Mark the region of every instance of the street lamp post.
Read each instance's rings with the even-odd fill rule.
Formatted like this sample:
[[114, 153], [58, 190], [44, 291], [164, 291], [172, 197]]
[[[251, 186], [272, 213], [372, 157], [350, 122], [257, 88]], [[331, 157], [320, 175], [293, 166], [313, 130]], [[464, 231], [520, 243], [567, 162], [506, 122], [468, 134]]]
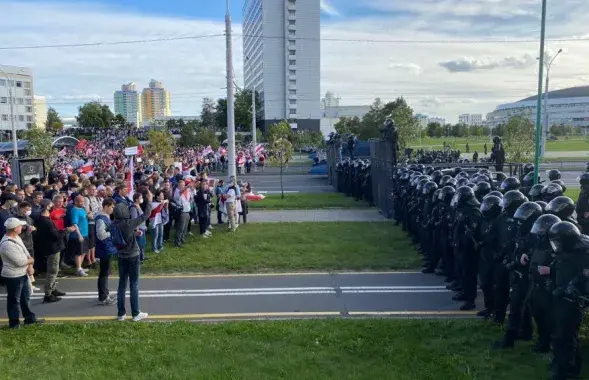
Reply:
[[225, 19], [226, 33], [226, 54], [227, 88], [227, 120], [228, 152], [228, 174], [229, 178], [236, 176], [236, 158], [235, 135], [234, 104], [234, 94], [233, 71], [232, 49], [231, 20], [229, 4], [229, 0], [226, 0], [226, 15]]
[[0, 69], [0, 73], [3, 74], [7, 81], [8, 89], [9, 93], [10, 109], [11, 127], [12, 133], [13, 153], [13, 157], [18, 159], [18, 142], [17, 138], [15, 122], [14, 107], [14, 100], [12, 91], [11, 80], [7, 74], [7, 73]]
[[543, 63], [546, 68], [546, 75], [544, 97], [544, 103], [543, 107], [544, 117], [543, 130], [542, 139], [543, 137], [541, 148], [541, 157], [544, 157], [546, 148], [547, 138], [550, 132], [549, 123], [548, 101], [549, 93], [549, 78], [551, 65], [562, 51], [560, 48], [557, 53], [551, 60], [549, 63]]
[[539, 179], [539, 163], [541, 150], [540, 145], [542, 140], [541, 135], [541, 100], [542, 90], [544, 57], [545, 39], [546, 14], [547, 0], [543, 0], [542, 3], [541, 32], [540, 43], [538, 88], [536, 116], [535, 150], [534, 171], [534, 183], [538, 185]]

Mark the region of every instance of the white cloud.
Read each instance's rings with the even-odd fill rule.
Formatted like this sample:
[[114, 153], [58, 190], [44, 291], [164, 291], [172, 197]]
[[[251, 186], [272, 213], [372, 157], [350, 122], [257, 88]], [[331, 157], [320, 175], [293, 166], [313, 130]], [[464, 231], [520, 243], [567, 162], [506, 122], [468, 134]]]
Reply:
[[[384, 11], [373, 17], [331, 19], [322, 23], [321, 91], [332, 90], [344, 104], [369, 104], [377, 95], [386, 101], [404, 95], [415, 111], [456, 121], [459, 113], [488, 113], [499, 103], [511, 102], [535, 94], [537, 82], [538, 43], [420, 43], [415, 41], [447, 41], [500, 38], [537, 39], [539, 25], [534, 17], [523, 16], [515, 23], [492, 17], [454, 15], [448, 1], [441, 0], [441, 13], [427, 7], [428, 0], [414, 0], [410, 2], [381, 2], [399, 7], [412, 7], [414, 14], [388, 15]], [[161, 80], [172, 93], [172, 112], [176, 115], [194, 115], [199, 113], [202, 98], [223, 96], [225, 91], [225, 38], [221, 37], [152, 43], [74, 48], [11, 50], [2, 51], [0, 63], [32, 67], [35, 75], [35, 93], [48, 96], [63, 116], [73, 115], [82, 97], [100, 97], [104, 103], [112, 106], [113, 94], [124, 83], [135, 81], [138, 88], [146, 87], [151, 78]], [[0, 25], [0, 47], [131, 40], [185, 36], [223, 34], [223, 21], [192, 20], [142, 14], [81, 3], [75, 4], [12, 2], [2, 2], [3, 21]], [[563, 49], [550, 74], [553, 88], [586, 84], [589, 76], [586, 59], [589, 54], [589, 41], [547, 43], [547, 55]], [[586, 0], [563, 0], [551, 5], [549, 13], [549, 38], [586, 35], [589, 13], [582, 11]], [[460, 57], [468, 57], [471, 66], [495, 65], [493, 69], [478, 69], [469, 74], [449, 73], [439, 62], [455, 61]], [[242, 81], [242, 40], [236, 35], [234, 42], [235, 77], [239, 85]], [[342, 14], [346, 14], [346, 0], [336, 2]], [[379, 43], [374, 40], [409, 40], [414, 42]], [[499, 7], [500, 1], [489, 1], [488, 7]], [[241, 25], [235, 24], [232, 31], [241, 34]], [[515, 8], [526, 2], [510, 0]], [[481, 10], [483, 0], [475, 0]], [[489, 36], [489, 29], [497, 33]]]
[[320, 7], [323, 12], [329, 15], [334, 16], [341, 16], [340, 12], [332, 5], [330, 0], [320, 0]]
[[489, 70], [499, 68], [505, 68], [524, 69], [532, 66], [537, 62], [530, 54], [526, 54], [520, 57], [514, 57], [514, 56], [503, 58], [499, 60], [495, 60], [490, 57], [481, 60], [465, 58], [440, 62], [439, 65], [451, 72], [471, 72], [479, 70]]
[[423, 71], [421, 67], [418, 65], [414, 63], [409, 62], [405, 63], [397, 63], [393, 62], [388, 66], [392, 69], [400, 69], [415, 75], [419, 75]]

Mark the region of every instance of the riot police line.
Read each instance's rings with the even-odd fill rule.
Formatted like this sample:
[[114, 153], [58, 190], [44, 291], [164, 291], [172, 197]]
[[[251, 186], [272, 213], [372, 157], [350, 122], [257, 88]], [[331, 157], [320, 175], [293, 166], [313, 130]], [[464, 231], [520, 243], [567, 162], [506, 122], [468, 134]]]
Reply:
[[534, 166], [530, 164], [523, 166], [521, 175], [506, 177], [501, 173], [493, 173], [486, 169], [445, 168], [413, 164], [399, 167], [393, 172], [393, 197], [394, 219], [410, 237], [423, 257], [423, 273], [431, 273], [444, 277], [449, 290], [456, 292], [452, 300], [463, 302], [459, 310], [474, 310], [479, 286], [482, 291], [484, 307], [476, 315], [502, 325], [506, 322], [504, 336], [492, 345], [496, 348], [513, 348], [518, 340], [529, 341], [533, 339], [533, 319], [537, 327], [537, 337], [534, 350], [540, 353], [553, 352], [551, 371], [554, 380], [572, 378], [580, 374], [581, 362], [578, 338], [584, 310], [589, 301], [589, 237], [581, 233], [587, 233], [589, 214], [589, 173], [583, 173], [578, 179], [582, 189], [578, 204], [564, 195], [566, 188], [558, 170], [547, 171], [548, 180], [534, 185]]
[[366, 159], [356, 159], [354, 160], [346, 158], [336, 164], [336, 173], [337, 173], [335, 186], [337, 191], [343, 193], [347, 196], [352, 197], [358, 201], [362, 200], [367, 201], [371, 207], [373, 204], [372, 177], [372, 173], [370, 160]]

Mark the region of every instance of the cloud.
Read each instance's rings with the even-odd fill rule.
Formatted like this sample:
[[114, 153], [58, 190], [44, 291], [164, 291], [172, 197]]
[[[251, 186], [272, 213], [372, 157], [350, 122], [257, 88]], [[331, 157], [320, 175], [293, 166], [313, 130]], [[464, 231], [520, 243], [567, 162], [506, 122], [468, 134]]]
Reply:
[[[391, 8], [370, 13], [367, 4], [373, 0], [338, 0], [336, 11], [344, 16], [324, 18], [321, 27], [321, 92], [334, 91], [344, 105], [368, 105], [378, 96], [385, 101], [404, 96], [415, 112], [444, 117], [454, 122], [461, 113], [488, 113], [501, 103], [513, 102], [536, 92], [538, 43], [471, 43], [463, 40], [512, 39], [537, 39], [539, 24], [534, 17], [520, 15], [515, 24], [499, 17], [462, 16], [443, 0], [438, 12], [425, 0], [402, 2], [383, 1], [380, 5]], [[163, 42], [87, 47], [18, 50], [2, 51], [0, 64], [32, 67], [34, 74], [34, 92], [48, 97], [48, 106], [53, 105], [62, 116], [73, 116], [84, 101], [99, 99], [113, 108], [113, 94], [123, 83], [136, 82], [138, 90], [147, 87], [150, 78], [161, 80], [172, 95], [172, 114], [178, 116], [199, 115], [203, 96], [215, 98], [225, 95], [225, 37], [215, 37]], [[225, 28], [222, 20], [186, 19], [155, 15], [81, 2], [57, 3], [49, 1], [28, 2], [3, 0], [2, 5], [3, 17], [0, 26], [0, 47], [13, 46], [68, 44], [222, 34]], [[564, 48], [551, 72], [553, 87], [579, 85], [589, 74], [586, 63], [589, 47], [587, 41], [565, 42], [548, 41], [547, 55]], [[586, 35], [589, 13], [583, 11], [585, 0], [562, 0], [549, 7], [549, 38]], [[234, 71], [238, 86], [243, 84], [241, 24], [233, 24]], [[463, 57], [467, 67], [480, 67], [467, 75], [454, 75], [439, 62], [461, 62], [456, 57]], [[487, 6], [513, 13], [505, 4], [526, 10], [523, 0], [498, 1]], [[410, 42], [375, 42], [384, 40], [406, 40]], [[350, 6], [354, 6], [363, 12], [350, 12]], [[483, 0], [473, 0], [482, 9]], [[490, 65], [493, 69], [480, 69]], [[397, 8], [407, 9], [396, 13]]]
[[320, 7], [323, 12], [331, 16], [341, 16], [340, 12], [331, 4], [330, 0], [320, 0]]
[[455, 60], [449, 60], [438, 63], [442, 67], [453, 73], [460, 72], [471, 72], [479, 70], [490, 70], [498, 68], [505, 68], [524, 69], [533, 66], [536, 61], [531, 55], [527, 54], [517, 57], [512, 56], [504, 58], [500, 60], [493, 60], [492, 58], [488, 57], [482, 60], [463, 58]]
[[406, 71], [415, 75], [418, 75], [422, 73], [422, 68], [418, 65], [414, 63], [409, 62], [407, 63], [391, 63], [388, 68], [394, 69], [398, 69]]

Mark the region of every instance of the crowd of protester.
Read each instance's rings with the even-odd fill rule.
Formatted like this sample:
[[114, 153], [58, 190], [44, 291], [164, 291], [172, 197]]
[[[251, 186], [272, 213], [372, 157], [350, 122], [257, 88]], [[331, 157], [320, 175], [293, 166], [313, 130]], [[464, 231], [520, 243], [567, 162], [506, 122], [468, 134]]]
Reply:
[[[117, 305], [117, 318], [122, 321], [126, 319], [125, 292], [129, 283], [132, 319], [137, 322], [148, 316], [140, 310], [138, 296], [138, 281], [141, 265], [152, 256], [162, 254], [167, 245], [181, 247], [185, 245], [189, 236], [198, 233], [202, 239], [210, 239], [215, 225], [226, 225], [231, 233], [248, 220], [248, 198], [253, 195], [251, 185], [231, 178], [227, 183], [209, 177], [212, 171], [224, 172], [227, 168], [224, 148], [214, 151], [210, 147], [178, 148], [175, 154], [179, 161], [165, 167], [140, 149], [136, 158], [125, 157], [122, 132], [99, 133], [91, 142], [83, 140], [74, 148], [64, 148], [50, 164], [50, 169], [46, 178], [35, 178], [21, 188], [10, 180], [10, 167], [0, 161], [0, 257], [2, 261], [1, 279], [7, 291], [7, 310], [10, 328], [20, 328], [19, 318], [21, 310], [26, 324], [39, 322], [28, 305], [31, 293], [42, 290], [35, 287], [35, 277], [45, 276], [44, 303], [59, 302], [65, 294], [55, 286], [61, 271], [69, 271], [80, 277], [86, 277], [90, 269], [98, 269], [97, 300], [102, 306]], [[255, 164], [249, 148], [239, 148], [236, 162], [243, 172], [250, 172], [254, 164], [263, 167], [265, 156], [261, 151]], [[118, 260], [119, 286], [115, 295], [107, 288], [112, 260]]]

